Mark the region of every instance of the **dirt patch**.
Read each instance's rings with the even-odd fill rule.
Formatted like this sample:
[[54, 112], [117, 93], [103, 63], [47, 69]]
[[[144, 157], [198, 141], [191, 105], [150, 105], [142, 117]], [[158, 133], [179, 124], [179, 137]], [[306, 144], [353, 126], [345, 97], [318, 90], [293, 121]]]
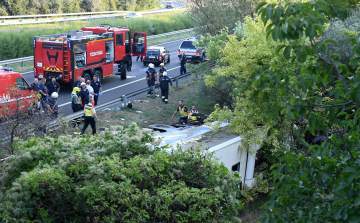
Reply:
[[261, 206], [265, 204], [269, 199], [269, 196], [266, 194], [260, 194], [256, 199], [249, 203], [245, 204], [244, 209], [243, 208], [240, 212], [239, 210], [239, 218], [245, 223], [255, 223], [259, 222], [258, 219], [263, 216]]

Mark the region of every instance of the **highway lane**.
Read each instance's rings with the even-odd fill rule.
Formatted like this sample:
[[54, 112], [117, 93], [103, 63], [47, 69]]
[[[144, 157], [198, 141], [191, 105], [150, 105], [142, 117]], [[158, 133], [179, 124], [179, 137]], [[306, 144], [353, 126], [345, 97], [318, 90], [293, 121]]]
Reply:
[[[132, 71], [128, 72], [126, 80], [121, 80], [119, 75], [114, 75], [108, 78], [104, 78], [101, 82], [103, 86], [103, 95], [99, 97], [99, 104], [121, 97], [121, 95], [125, 95], [140, 89], [147, 87], [145, 77], [145, 73], [147, 69], [140, 60], [136, 62], [136, 57], [133, 57], [133, 62]], [[180, 63], [178, 57], [177, 51], [180, 44], [182, 40], [177, 40], [159, 44], [156, 46], [164, 46], [171, 54], [171, 60], [169, 64], [165, 64], [169, 77], [174, 77], [180, 75]], [[63, 115], [68, 115], [72, 113], [70, 101], [72, 88], [68, 85], [62, 84], [59, 94], [58, 104], [60, 108], [60, 113]], [[29, 83], [29, 84], [33, 83], [33, 71], [29, 71], [21, 73]], [[159, 67], [154, 68], [158, 71]]]

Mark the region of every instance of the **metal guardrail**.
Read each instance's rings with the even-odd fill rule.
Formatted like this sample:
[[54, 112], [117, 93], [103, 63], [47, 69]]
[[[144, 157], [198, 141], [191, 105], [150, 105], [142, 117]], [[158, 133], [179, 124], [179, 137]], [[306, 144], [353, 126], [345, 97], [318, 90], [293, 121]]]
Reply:
[[94, 15], [107, 14], [124, 13], [128, 13], [128, 11], [105, 11], [101, 12], [92, 12], [74, 13], [70, 13], [52, 14], [47, 14], [29, 15], [25, 15], [7, 16], [0, 16], [0, 18], [1, 20], [10, 19], [31, 18], [50, 17], [70, 16], [87, 15]]
[[[124, 106], [128, 105], [127, 104], [127, 99], [132, 98], [141, 94], [143, 94], [149, 91], [149, 87], [145, 87], [147, 88], [144, 88], [128, 94], [123, 97], [112, 100], [102, 104], [98, 105], [95, 107], [97, 111], [101, 111], [106, 108], [120, 102], [124, 103]], [[74, 119], [81, 118], [84, 114], [83, 110], [69, 115], [64, 117], [64, 118], [69, 120], [69, 121]], [[186, 78], [192, 74], [188, 72], [182, 75], [170, 79], [175, 83], [176, 87], [178, 87], [178, 83], [180, 79], [182, 79]], [[54, 121], [49, 123], [49, 124], [46, 128], [46, 133], [50, 130], [55, 128], [61, 125], [63, 123], [59, 123], [56, 121]], [[155, 95], [155, 89], [160, 87], [156, 85], [151, 88], [153, 92], [154, 97]], [[209, 65], [213, 68], [214, 64], [215, 63], [213, 63]]]
[[[22, 66], [24, 66], [24, 62], [31, 61], [35, 60], [34, 59], [34, 56], [28, 56], [30, 57], [26, 57], [14, 59], [8, 60], [0, 61], [0, 65], [5, 66], [7, 66], [9, 64], [18, 63], [22, 63]], [[194, 28], [189, 28], [191, 29], [186, 29], [172, 32], [160, 34], [158, 35], [148, 36], [147, 39], [153, 39], [166, 36], [173, 35], [186, 32], [190, 32], [194, 30]]]
[[[105, 19], [118, 17], [123, 16], [127, 13], [130, 13], [130, 11], [114, 11], [111, 13], [107, 14], [103, 14], [93, 15], [95, 13], [86, 13], [88, 14], [92, 14], [89, 16], [83, 15], [79, 15], [82, 13], [72, 13], [76, 16], [70, 17], [63, 17], [58, 18], [57, 15], [66, 15], [64, 14], [48, 14], [48, 16], [52, 15], [53, 18], [47, 18], [30, 20], [31, 19], [9, 20], [1, 20], [0, 22], [0, 26], [10, 26], [15, 25], [13, 26], [28, 24], [26, 25], [35, 24], [47, 23], [58, 22], [62, 22], [75, 21], [86, 20]], [[155, 11], [142, 12], [138, 12], [138, 14], [144, 15], [151, 14], [167, 13], [170, 10], [153, 10]], [[178, 8], [170, 9], [173, 11], [187, 9], [183, 7], [176, 7]], [[118, 14], [114, 14], [114, 12], [120, 12]], [[28, 15], [32, 18], [33, 16]], [[108, 13], [106, 12], [101, 12], [104, 13]], [[24, 17], [26, 16], [21, 16]]]

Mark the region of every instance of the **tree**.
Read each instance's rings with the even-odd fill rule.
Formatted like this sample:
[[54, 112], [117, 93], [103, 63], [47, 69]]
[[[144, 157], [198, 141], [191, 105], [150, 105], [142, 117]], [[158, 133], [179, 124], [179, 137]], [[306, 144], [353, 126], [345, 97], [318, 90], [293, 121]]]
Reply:
[[[325, 1], [317, 1], [305, 3], [293, 3], [289, 2], [273, 4], [261, 3], [257, 6], [257, 10], [266, 27], [266, 35], [281, 44], [275, 48], [275, 52], [282, 52], [289, 64], [295, 62], [300, 63], [294, 71], [283, 69], [269, 70], [261, 74], [258, 79], [254, 81], [254, 86], [261, 88], [266, 84], [277, 85], [278, 91], [274, 93], [280, 96], [285, 93], [292, 94], [291, 99], [286, 101], [286, 108], [280, 112], [288, 118], [303, 119], [307, 120], [307, 128], [313, 135], [318, 134], [323, 135], [324, 141], [319, 145], [314, 145], [304, 151], [294, 151], [284, 148], [279, 164], [272, 166], [275, 187], [271, 194], [271, 199], [265, 206], [267, 215], [262, 218], [263, 222], [360, 222], [360, 171], [359, 162], [360, 154], [359, 125], [360, 105], [359, 64], [360, 42], [359, 35], [347, 39], [346, 43], [353, 45], [354, 56], [347, 65], [339, 61], [340, 55], [336, 54], [327, 55], [328, 43], [338, 44], [335, 40], [328, 39], [321, 41], [321, 36], [325, 29], [323, 25], [329, 21], [325, 17], [330, 15], [330, 11]], [[347, 67], [352, 66], [352, 71]], [[300, 41], [303, 37], [306, 41]]]
[[242, 203], [236, 199], [239, 195], [238, 189], [240, 178], [236, 172], [231, 172], [223, 165], [218, 163], [211, 154], [196, 148], [171, 150], [165, 147], [158, 147], [160, 140], [153, 137], [150, 131], [141, 129], [135, 123], [128, 128], [116, 127], [111, 130], [91, 137], [79, 136], [74, 138], [64, 135], [57, 138], [49, 138], [44, 139], [34, 138], [17, 142], [18, 153], [5, 161], [3, 171], [0, 178], [4, 195], [0, 207], [2, 219], [10, 221], [73, 222], [214, 222], [237, 222], [236, 215]]
[[220, 33], [220, 31], [227, 27], [231, 32], [235, 26], [236, 22], [241, 21], [248, 15], [252, 15], [254, 9], [256, 5], [260, 1], [254, 0], [208, 0], [191, 0], [187, 2], [190, 7], [189, 14], [194, 23], [197, 28], [197, 32], [203, 35], [207, 34], [212, 35], [216, 35]]

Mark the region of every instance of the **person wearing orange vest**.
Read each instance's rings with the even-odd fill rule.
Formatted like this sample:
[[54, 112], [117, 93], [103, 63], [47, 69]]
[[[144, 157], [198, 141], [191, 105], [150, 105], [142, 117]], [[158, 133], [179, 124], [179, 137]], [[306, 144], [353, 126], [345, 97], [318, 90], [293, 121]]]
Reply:
[[193, 104], [192, 108], [193, 109], [189, 111], [188, 118], [188, 124], [196, 125], [200, 125], [200, 123], [197, 116], [191, 115], [194, 113], [199, 113], [196, 109], [196, 108]]
[[81, 132], [81, 134], [85, 134], [84, 133], [90, 123], [91, 126], [93, 135], [96, 134], [96, 126], [94, 118], [94, 115], [96, 118], [98, 122], [99, 120], [96, 114], [96, 111], [93, 104], [93, 98], [90, 98], [89, 101], [89, 103], [84, 106], [85, 117], [85, 121], [84, 126]]
[[180, 115], [179, 124], [187, 124], [188, 122], [188, 110], [185, 105], [184, 107], [183, 100], [180, 100], [179, 102], [179, 106], [177, 110], [176, 110], [172, 116], [173, 119], [175, 115], [179, 110]]

